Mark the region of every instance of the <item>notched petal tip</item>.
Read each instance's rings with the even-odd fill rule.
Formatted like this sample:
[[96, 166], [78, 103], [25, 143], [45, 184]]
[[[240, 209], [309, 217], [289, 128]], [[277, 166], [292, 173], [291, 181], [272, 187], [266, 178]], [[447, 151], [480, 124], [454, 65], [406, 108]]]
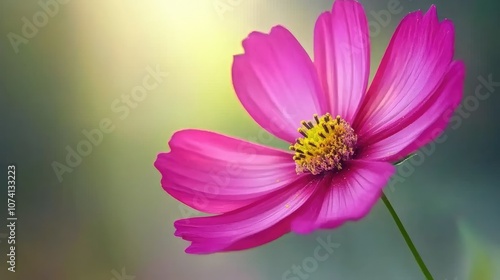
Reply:
[[244, 56], [244, 55], [242, 52], [241, 54], [237, 54], [233, 55], [233, 67], [234, 65], [234, 64], [236, 61], [241, 60]]
[[437, 8], [435, 4], [432, 4], [429, 8], [427, 12], [425, 12], [432, 15], [436, 15], [437, 18]]
[[243, 38], [242, 45], [245, 51], [245, 53], [248, 53], [248, 49], [252, 47], [248, 44], [254, 43], [252, 42], [260, 39], [263, 40], [267, 38], [272, 35], [276, 35], [276, 33], [280, 33], [285, 32], [289, 33], [288, 29], [281, 25], [274, 25], [268, 32], [254, 31], [250, 32], [244, 40]]
[[178, 231], [180, 230], [175, 230], [174, 232], [174, 236], [179, 237], [183, 238], [182, 237], [182, 234]]
[[158, 153], [153, 163], [153, 166], [157, 169], [159, 170], [159, 164], [160, 164], [159, 162], [161, 157], [163, 153]]
[[348, 9], [352, 10], [353, 13], [360, 11], [364, 13], [362, 14], [365, 14], [364, 8], [362, 4], [359, 2], [355, 0], [336, 0], [333, 4], [331, 11], [333, 12], [334, 10], [339, 9]]
[[231, 74], [234, 82], [234, 80], [235, 76], [238, 75], [238, 72], [243, 70], [243, 69], [247, 67], [244, 53], [240, 54], [233, 55], [233, 60], [231, 68]]
[[408, 12], [403, 18], [399, 24], [396, 30], [396, 32], [403, 26], [407, 24], [411, 24], [415, 22], [420, 22], [424, 16], [423, 12], [419, 9], [411, 12]]
[[185, 240], [188, 240], [188, 235], [187, 237], [190, 227], [192, 218], [189, 218], [185, 219], [175, 220], [173, 224], [175, 229], [174, 234], [174, 236], [179, 237]]
[[202, 254], [198, 252], [197, 251], [197, 250], [193, 248], [191, 247], [193, 246], [190, 246], [185, 249], [185, 253], [190, 254]]
[[189, 138], [189, 134], [192, 133], [198, 133], [196, 132], [201, 131], [203, 130], [189, 129], [181, 129], [183, 130], [178, 130], [173, 133], [169, 141], [168, 142], [168, 146], [171, 148], [174, 144], [176, 142], [181, 141], [183, 140], [178, 138], [187, 137]]
[[434, 25], [435, 24], [439, 24], [439, 20], [436, 7], [433, 4], [427, 11], [424, 15], [424, 21]]
[[335, 1], [334, 1], [333, 5], [335, 5], [335, 3], [344, 4], [348, 3], [351, 4], [358, 4], [362, 5], [361, 4], [359, 1], [355, 0], [337, 0]]
[[278, 25], [280, 24], [273, 26], [270, 30], [269, 34], [273, 34], [273, 33], [285, 31], [288, 32], [288, 28], [287, 30], [283, 25]]
[[454, 28], [454, 25], [452, 20], [447, 18], [445, 18], [441, 23], [441, 25], [450, 26], [448, 27]]
[[174, 226], [176, 229], [177, 231], [180, 225], [181, 227], [182, 225], [182, 221], [184, 220], [178, 220], [174, 221]]
[[437, 10], [437, 8], [435, 4], [432, 4], [424, 16], [426, 17], [430, 17], [431, 22], [434, 23], [440, 23], [441, 25], [446, 24], [453, 25], [452, 20], [448, 18], [444, 18], [441, 22], [439, 19], [439, 16]]

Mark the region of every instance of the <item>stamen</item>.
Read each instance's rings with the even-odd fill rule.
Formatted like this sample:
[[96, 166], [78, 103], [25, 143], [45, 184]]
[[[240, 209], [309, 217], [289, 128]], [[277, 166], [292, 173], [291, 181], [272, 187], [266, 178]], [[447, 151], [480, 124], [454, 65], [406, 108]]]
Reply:
[[323, 123], [322, 126], [326, 132], [327, 133], [329, 133], [329, 130], [327, 124]]
[[320, 122], [317, 114], [314, 114], [314, 118], [317, 124], [321, 123]]
[[301, 124], [308, 129], [311, 129], [312, 127], [311, 125], [310, 127], [306, 121], [302, 121]]
[[307, 132], [305, 132], [301, 129], [299, 127], [298, 132], [304, 136], [306, 138], [309, 136], [305, 133]]

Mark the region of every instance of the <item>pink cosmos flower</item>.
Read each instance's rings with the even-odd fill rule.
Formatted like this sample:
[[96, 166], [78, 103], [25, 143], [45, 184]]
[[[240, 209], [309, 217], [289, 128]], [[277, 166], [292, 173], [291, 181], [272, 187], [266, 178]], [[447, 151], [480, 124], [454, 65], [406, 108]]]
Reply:
[[277, 137], [291, 144], [289, 152], [271, 148], [207, 131], [195, 130], [183, 130], [175, 133], [169, 143], [171, 152], [159, 154], [154, 166], [162, 173], [162, 186], [170, 195], [187, 205], [200, 211], [217, 215], [182, 219], [175, 222], [175, 235], [192, 242], [185, 252], [199, 254], [246, 249], [264, 244], [290, 232], [305, 234], [315, 230], [336, 228], [348, 221], [358, 220], [364, 217], [381, 196], [383, 188], [395, 170], [392, 163], [403, 158], [435, 138], [444, 130], [455, 108], [461, 102], [465, 68], [462, 62], [454, 60], [454, 27], [450, 20], [439, 21], [434, 5], [424, 14], [419, 11], [408, 14], [398, 26], [369, 88], [370, 44], [367, 19], [361, 4], [353, 0], [336, 0], [331, 11], [320, 14], [314, 32], [314, 62], [292, 34], [282, 26], [275, 26], [268, 34], [253, 32], [243, 42], [244, 54], [235, 55], [232, 70], [234, 88], [241, 103], [259, 125]]

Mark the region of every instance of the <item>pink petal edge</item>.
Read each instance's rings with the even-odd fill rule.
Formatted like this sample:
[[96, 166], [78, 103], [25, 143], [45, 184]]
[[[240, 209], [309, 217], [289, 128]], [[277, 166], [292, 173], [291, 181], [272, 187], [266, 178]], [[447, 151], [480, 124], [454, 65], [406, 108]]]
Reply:
[[321, 14], [316, 23], [314, 33], [314, 60], [326, 97], [330, 113], [335, 116], [339, 115], [347, 121], [352, 124], [357, 111], [366, 90], [370, 72], [370, 42], [367, 18], [362, 5], [356, 1], [348, 0], [336, 0], [331, 11]]
[[391, 163], [383, 162], [354, 160], [346, 163], [346, 168], [339, 173], [329, 176], [322, 181], [320, 191], [314, 194], [307, 206], [300, 210], [300, 214], [292, 221], [292, 231], [301, 234], [308, 234], [318, 229], [332, 229], [340, 226], [348, 221], [356, 221], [366, 216], [379, 199], [384, 188], [395, 171], [395, 167]]
[[174, 223], [176, 230], [175, 235], [193, 243], [186, 249], [186, 253], [201, 254], [242, 250], [262, 245], [290, 232], [290, 221], [297, 210], [301, 208], [316, 191], [318, 186], [317, 181], [308, 176], [300, 179], [276, 192], [249, 205], [231, 212], [209, 217], [201, 217], [179, 220]]
[[164, 189], [176, 199], [197, 210], [209, 213], [220, 213], [229, 212], [252, 203], [264, 196], [274, 192], [288, 185], [299, 178], [295, 171], [295, 164], [292, 159], [292, 155], [286, 152], [237, 139], [211, 132], [198, 130], [184, 130], [175, 133], [169, 143], [172, 150], [168, 153], [160, 153], [154, 165], [162, 174], [161, 182]]
[[354, 125], [359, 137], [358, 145], [366, 146], [385, 138], [411, 124], [419, 117], [418, 113], [432, 96], [444, 77], [452, 60], [454, 52], [454, 31], [453, 24], [448, 20], [439, 23], [435, 6], [431, 6], [428, 12], [424, 15], [419, 11], [407, 15], [401, 22], [393, 36], [363, 103]]
[[297, 131], [302, 120], [311, 120], [314, 113], [321, 114], [326, 113], [326, 103], [314, 65], [305, 50], [290, 32], [282, 26], [276, 26], [267, 34], [256, 32], [251, 33], [243, 42], [245, 53], [234, 57], [232, 76], [234, 88], [240, 101], [247, 111], [259, 125], [277, 137], [290, 143], [294, 142], [300, 135]]
[[429, 100], [419, 118], [410, 125], [388, 137], [379, 141], [366, 148], [361, 153], [360, 157], [372, 160], [384, 160], [393, 162], [401, 159], [416, 151], [423, 146], [429, 143], [443, 133], [447, 126], [455, 110], [459, 104], [463, 96], [465, 73], [465, 64], [461, 61], [456, 61], [451, 64], [447, 73], [441, 84], [434, 94], [435, 98]]

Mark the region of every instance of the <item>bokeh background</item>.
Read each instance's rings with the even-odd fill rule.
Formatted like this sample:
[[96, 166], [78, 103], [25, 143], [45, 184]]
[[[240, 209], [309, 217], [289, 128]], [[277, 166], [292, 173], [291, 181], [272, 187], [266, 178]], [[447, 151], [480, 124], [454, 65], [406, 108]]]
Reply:
[[[242, 52], [241, 41], [253, 30], [268, 32], [273, 25], [281, 24], [290, 29], [311, 54], [312, 32], [317, 15], [331, 7], [332, 0], [301, 1], [297, 0], [118, 0], [96, 1], [70, 0], [57, 2], [45, 23], [43, 17], [34, 19], [43, 24], [36, 32], [27, 30], [29, 37], [12, 45], [12, 34], [23, 35], [24, 16], [30, 23], [48, 0], [1, 0], [0, 5], [0, 64], [1, 164], [4, 187], [0, 188], [0, 279], [87, 280], [283, 279], [283, 273], [313, 254], [318, 238], [330, 238], [340, 245], [330, 257], [307, 275], [307, 279], [382, 279], [424, 279], [383, 204], [379, 202], [367, 218], [333, 231], [322, 231], [306, 236], [288, 235], [265, 246], [242, 252], [197, 256], [184, 254], [186, 242], [173, 236], [173, 221], [192, 213], [166, 194], [160, 186], [160, 175], [153, 166], [157, 153], [168, 150], [167, 142], [174, 131], [188, 127], [213, 130], [246, 139], [257, 138], [272, 146], [286, 148], [286, 143], [269, 139], [244, 111], [233, 91], [230, 72], [233, 55]], [[436, 279], [479, 280], [500, 279], [500, 159], [500, 124], [500, 86], [493, 86], [489, 97], [460, 116], [460, 125], [447, 129], [445, 143], [430, 145], [421, 160], [400, 166], [399, 180], [392, 181], [386, 192]], [[456, 27], [456, 56], [467, 64], [466, 95], [472, 98], [482, 78], [500, 82], [499, 1], [399, 0], [401, 11], [382, 21], [375, 16], [396, 0], [363, 0], [372, 28], [372, 68], [374, 72], [395, 27], [407, 12], [419, 9], [427, 10], [432, 3], [437, 5], [440, 17], [454, 20]], [[6, 172], [8, 163], [17, 163], [17, 273], [7, 272], [6, 213], [7, 205]], [[53, 168], [54, 162], [65, 163], [69, 145], [73, 150], [84, 137], [82, 130], [95, 130], [103, 119], [110, 119], [113, 129], [82, 161], [58, 178]], [[168, 73], [143, 99], [119, 113], [111, 107], [129, 94], [148, 74], [148, 67]]]

